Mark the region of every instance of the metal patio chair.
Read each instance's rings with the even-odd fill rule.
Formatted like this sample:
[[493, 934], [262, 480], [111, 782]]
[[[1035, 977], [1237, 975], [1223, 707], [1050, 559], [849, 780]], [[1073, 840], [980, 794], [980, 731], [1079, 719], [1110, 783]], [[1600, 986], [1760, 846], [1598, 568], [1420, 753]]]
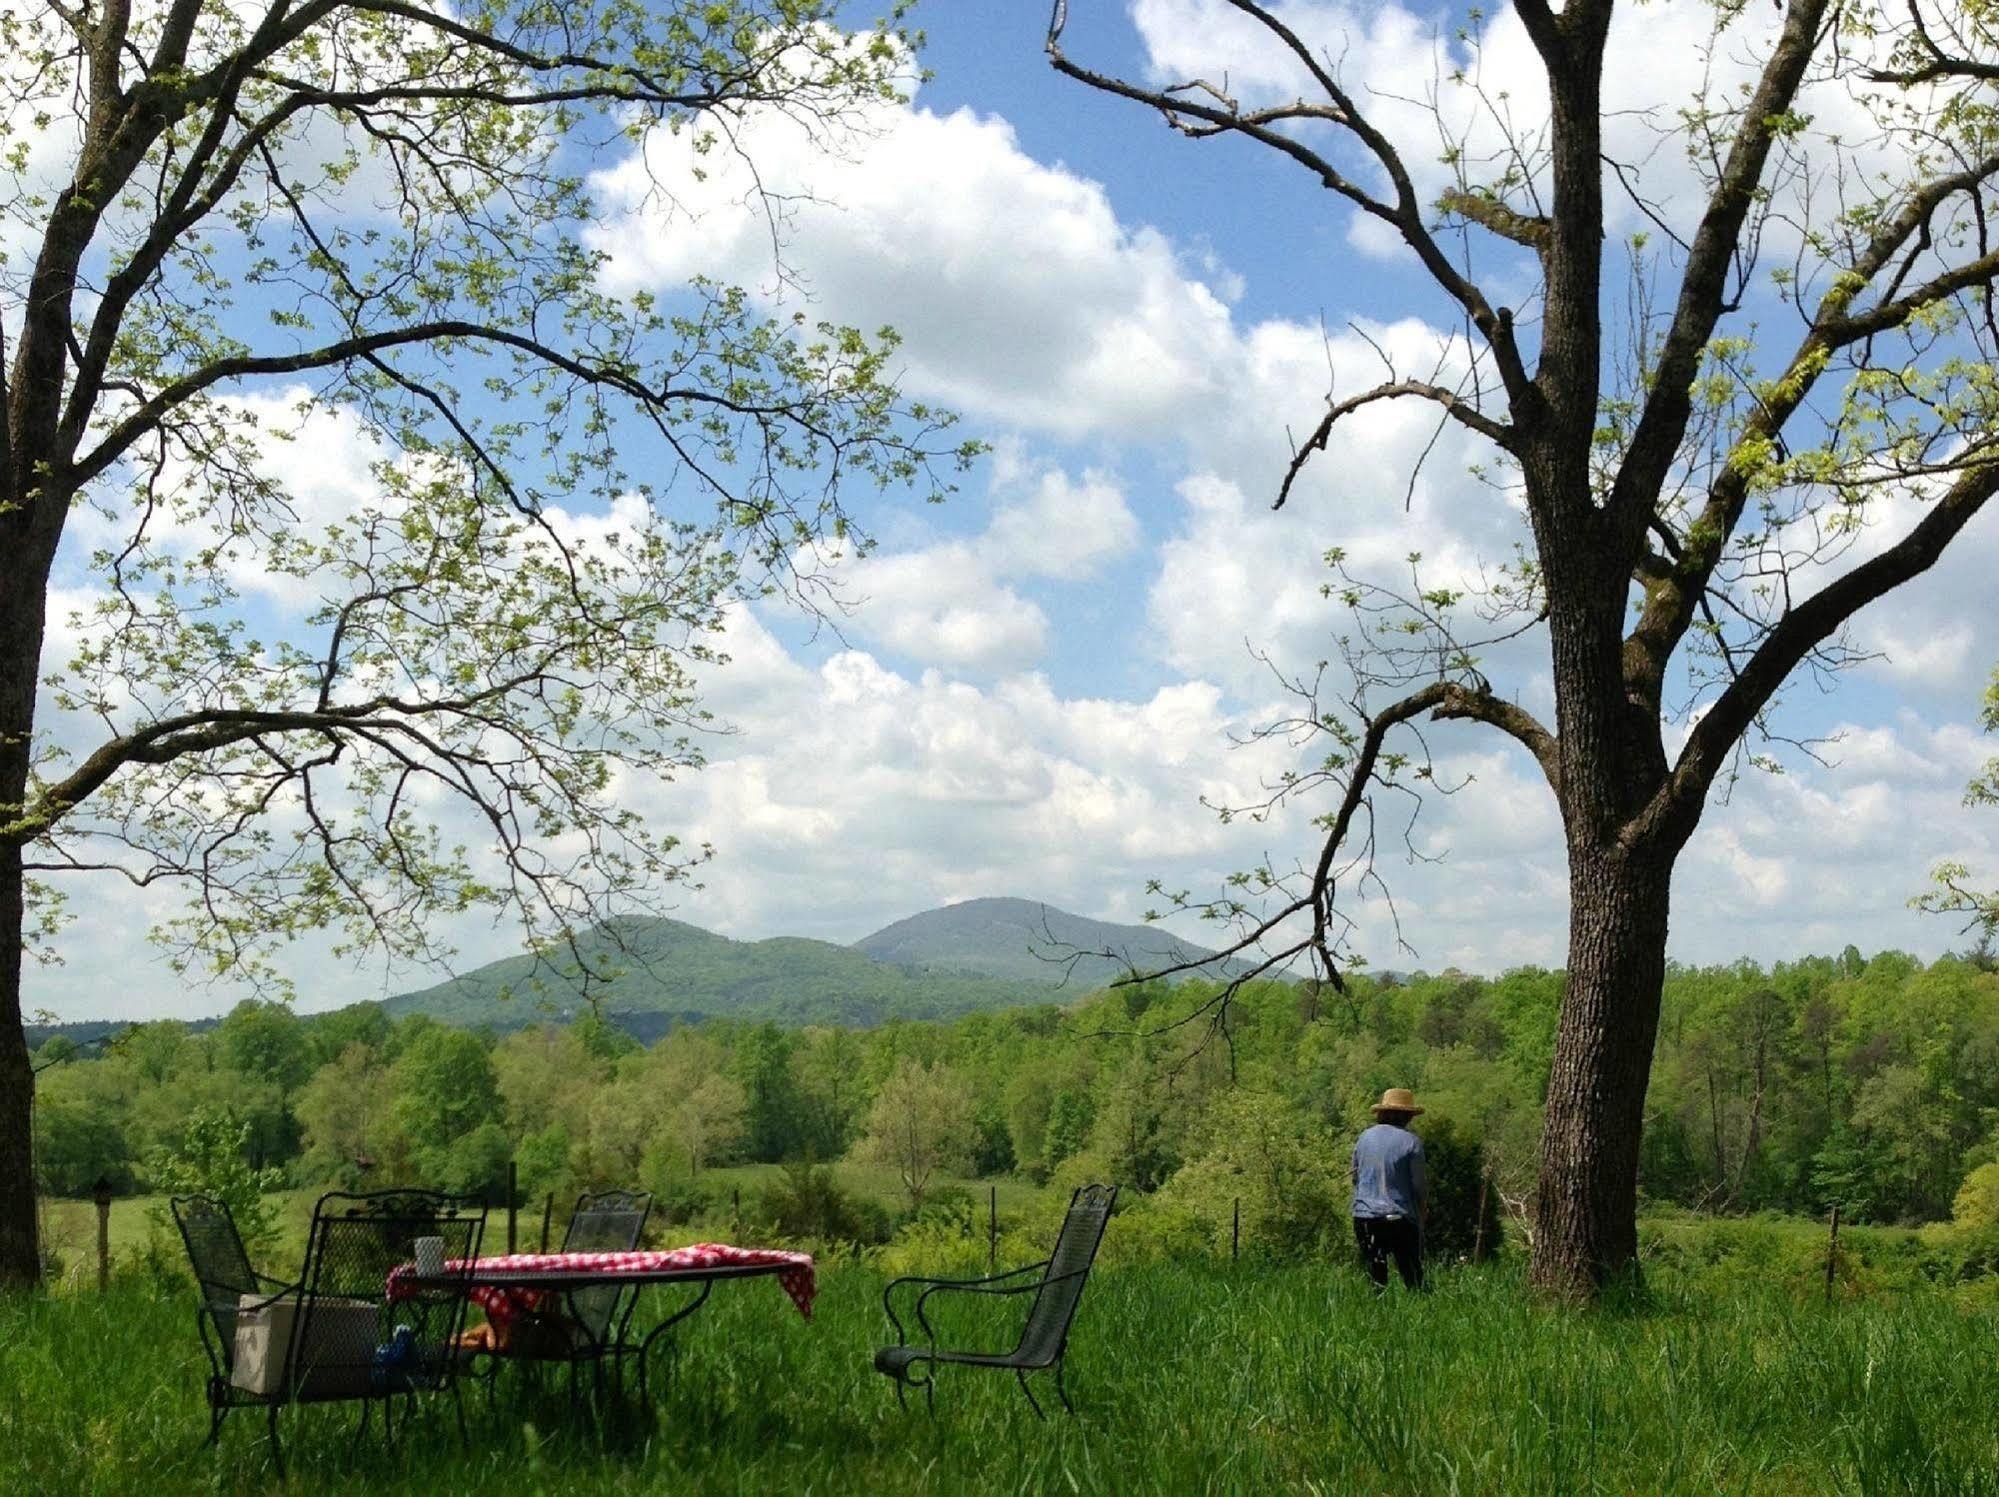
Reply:
[[[467, 1304], [462, 1290], [418, 1292], [390, 1302], [386, 1286], [391, 1272], [412, 1262], [416, 1238], [441, 1237], [446, 1258], [470, 1266], [484, 1230], [485, 1208], [474, 1201], [416, 1189], [361, 1194], [331, 1193], [316, 1204], [303, 1270], [297, 1283], [275, 1287], [261, 1276], [254, 1291], [234, 1290], [247, 1259], [225, 1206], [199, 1197], [175, 1200], [174, 1212], [202, 1288], [201, 1335], [211, 1363], [208, 1393], [213, 1443], [228, 1412], [247, 1405], [265, 1408], [274, 1464], [281, 1479], [285, 1468], [278, 1426], [279, 1410], [294, 1405], [357, 1401], [362, 1407], [354, 1438], [364, 1435], [375, 1404], [382, 1404], [385, 1438], [394, 1439], [393, 1399], [403, 1394], [407, 1408], [417, 1392], [450, 1392], [463, 1441], [465, 1422], [454, 1377], [456, 1338]], [[263, 1316], [268, 1329], [257, 1367], [244, 1366], [236, 1332], [248, 1316]]]
[[[894, 1380], [898, 1401], [906, 1407], [906, 1387], [921, 1386], [934, 1413], [934, 1378], [937, 1367], [947, 1364], [1011, 1370], [1037, 1416], [1046, 1418], [1025, 1377], [1029, 1371], [1053, 1370], [1056, 1389], [1065, 1409], [1074, 1414], [1063, 1380], [1063, 1367], [1071, 1325], [1116, 1199], [1116, 1186], [1088, 1185], [1074, 1191], [1053, 1250], [1045, 1261], [986, 1278], [966, 1280], [908, 1277], [895, 1280], [883, 1291], [883, 1305], [897, 1336], [897, 1345], [877, 1350], [873, 1366]], [[1034, 1297], [1017, 1343], [1007, 1352], [982, 1352], [939, 1348], [937, 1335], [926, 1313], [926, 1303], [933, 1295], [958, 1293], [1005, 1296], [1031, 1293]], [[907, 1326], [895, 1309], [894, 1294], [903, 1288], [915, 1288], [914, 1317], [926, 1344], [910, 1346]]]
[[[594, 1364], [601, 1379], [602, 1364], [608, 1360], [621, 1372], [623, 1357], [637, 1350], [625, 1337], [638, 1296], [627, 1286], [613, 1285], [564, 1291], [555, 1307], [522, 1318], [533, 1327], [506, 1351], [477, 1353], [476, 1361], [485, 1365], [478, 1371], [490, 1396], [500, 1363], [565, 1363], [571, 1368], [572, 1394], [577, 1366]], [[625, 1252], [638, 1248], [653, 1201], [652, 1193], [618, 1190], [580, 1195], [573, 1209], [560, 1250], [564, 1253]]]
[[172, 1197], [170, 1209], [185, 1246], [201, 1297], [196, 1323], [212, 1371], [206, 1389], [211, 1421], [207, 1443], [217, 1441], [223, 1421], [230, 1409], [255, 1400], [235, 1397], [231, 1379], [234, 1368], [236, 1322], [244, 1300], [287, 1293], [296, 1287], [254, 1271], [230, 1208], [219, 1199], [205, 1196]]

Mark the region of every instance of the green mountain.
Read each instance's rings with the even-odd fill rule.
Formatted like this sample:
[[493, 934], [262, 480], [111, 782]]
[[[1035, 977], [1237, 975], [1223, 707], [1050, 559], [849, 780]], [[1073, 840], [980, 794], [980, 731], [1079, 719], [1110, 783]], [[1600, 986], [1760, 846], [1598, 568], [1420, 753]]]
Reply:
[[[1142, 971], [1213, 956], [1209, 950], [1187, 943], [1156, 926], [1115, 924], [1074, 915], [1036, 901], [1016, 898], [977, 898], [907, 917], [855, 943], [854, 949], [884, 963], [934, 978], [949, 974], [975, 974], [1006, 981], [1063, 986], [1078, 995], [1105, 986], [1135, 968]], [[1216, 960], [1200, 975], [1219, 976], [1241, 970], [1239, 963]]]
[[[677, 920], [629, 917], [588, 932], [577, 944], [588, 968], [618, 973], [593, 987], [599, 1010], [643, 1040], [652, 1040], [676, 1022], [714, 1017], [804, 1025], [876, 1026], [893, 1019], [944, 1019], [970, 1012], [1070, 1001], [1123, 975], [1129, 962], [1146, 968], [1209, 954], [1156, 928], [1092, 921], [1027, 899], [974, 899], [900, 920], [851, 947], [791, 936], [740, 942]], [[565, 951], [539, 959], [525, 954], [495, 962], [434, 986], [385, 1000], [391, 1016], [425, 1013], [450, 1024], [508, 1029], [579, 1014], [586, 1007], [575, 958]]]
[[[1059, 1001], [1055, 978], [1041, 971], [1032, 982], [965, 971], [917, 973], [875, 960], [856, 948], [788, 936], [743, 943], [670, 918], [631, 917], [587, 933], [577, 945], [592, 970], [615, 969], [619, 975], [594, 987], [599, 1009], [644, 1040], [654, 1038], [677, 1020], [722, 1017], [793, 1025], [820, 1024], [871, 1028], [894, 1018], [941, 1019], [969, 1012]], [[432, 987], [387, 999], [384, 1005], [394, 1017], [423, 1012], [450, 1024], [508, 1029], [576, 1014], [586, 1007], [573, 959], [567, 951], [538, 960], [528, 954], [494, 962]]]

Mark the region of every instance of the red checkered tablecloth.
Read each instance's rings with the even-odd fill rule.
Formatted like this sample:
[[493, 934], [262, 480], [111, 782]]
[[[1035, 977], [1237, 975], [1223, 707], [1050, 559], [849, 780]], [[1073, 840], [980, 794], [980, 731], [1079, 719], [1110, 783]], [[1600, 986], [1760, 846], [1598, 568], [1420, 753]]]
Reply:
[[[467, 1294], [496, 1326], [504, 1326], [522, 1315], [541, 1311], [559, 1291], [476, 1282], [483, 1275], [501, 1276], [510, 1273], [586, 1273], [609, 1286], [624, 1280], [662, 1272], [741, 1266], [782, 1265], [778, 1281], [803, 1316], [810, 1320], [816, 1291], [815, 1264], [810, 1254], [776, 1249], [743, 1248], [723, 1243], [698, 1243], [674, 1249], [584, 1253], [513, 1254], [477, 1258], [470, 1266], [472, 1282]], [[392, 1271], [387, 1282], [388, 1299], [399, 1300], [415, 1292], [407, 1283], [414, 1265], [404, 1265]], [[444, 1271], [454, 1275], [466, 1270], [463, 1260], [448, 1260]]]

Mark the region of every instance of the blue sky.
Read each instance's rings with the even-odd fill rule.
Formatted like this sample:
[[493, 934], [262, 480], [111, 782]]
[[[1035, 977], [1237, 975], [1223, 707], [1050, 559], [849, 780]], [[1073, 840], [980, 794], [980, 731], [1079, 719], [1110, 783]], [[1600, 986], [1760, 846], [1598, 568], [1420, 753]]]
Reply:
[[[845, 574], [854, 606], [835, 635], [773, 605], [738, 614], [708, 698], [739, 731], [715, 743], [707, 771], [643, 798], [648, 814], [716, 844], [717, 861], [674, 913], [738, 937], [799, 933], [847, 941], [922, 907], [982, 894], [1025, 895], [1110, 919], [1139, 915], [1150, 876], [1199, 893], [1266, 854], [1284, 863], [1310, 854], [1312, 809], [1223, 828], [1200, 800], [1243, 801], [1296, 758], [1281, 746], [1229, 747], [1283, 704], [1247, 644], [1306, 670], [1341, 623], [1317, 591], [1330, 545], [1390, 579], [1413, 548], [1460, 576], [1522, 536], [1517, 511], [1465, 472], [1486, 453], [1455, 429], [1438, 444], [1405, 511], [1407, 471], [1435, 427], [1429, 413], [1378, 407], [1343, 431], [1281, 516], [1267, 513], [1294, 431], [1323, 408], [1329, 359], [1343, 392], [1379, 377], [1350, 321], [1412, 364], [1430, 355], [1450, 325], [1426, 281], [1300, 171], [1245, 146], [1180, 140], [1144, 111], [1057, 77], [1042, 55], [1042, 5], [940, 0], [923, 10], [933, 76], [905, 109], [884, 109], [835, 166], [776, 128], [747, 137], [763, 172], [826, 197], [785, 223], [787, 255], [823, 316], [902, 328], [910, 390], [954, 406], [995, 449], [942, 509], [890, 497], [862, 507], [880, 550]], [[1955, 928], [1906, 908], [1939, 857], [1999, 870], [1999, 818], [1959, 807], [1963, 784], [1993, 747], [1973, 726], [1979, 689], [1999, 655], [1988, 515], [1925, 587], [1863, 622], [1856, 642], [1883, 654], [1826, 697], [1802, 687], [1784, 722], [1801, 735], [1841, 733], [1825, 767], [1795, 754], [1712, 810], [1678, 874], [1673, 954], [1695, 963], [1896, 945], [1930, 955], [1958, 942]], [[1477, 783], [1427, 810], [1414, 839], [1428, 863], [1388, 850], [1406, 951], [1379, 900], [1358, 908], [1362, 950], [1382, 966], [1487, 969], [1561, 960], [1565, 889], [1554, 808], [1523, 754], [1485, 730], [1451, 725], [1432, 736], [1448, 770]], [[666, 290], [698, 272], [757, 286], [769, 277], [768, 242], [726, 171], [686, 191], [703, 215], [662, 227], [641, 207], [643, 181], [685, 169], [671, 141], [601, 161], [596, 186], [614, 286]], [[1165, 77], [1214, 52], [1248, 91], [1282, 78], [1228, 36], [1210, 0], [1073, 0], [1068, 50], [1102, 69]], [[33, 974], [30, 1005], [73, 1017], [213, 1010], [234, 994], [176, 993], [163, 968], [118, 984], [96, 951], [159, 905], [112, 891], [84, 908], [68, 964]], [[1428, 78], [1447, 12], [1297, 0], [1288, 13], [1390, 95]], [[1667, 111], [1685, 98], [1714, 7], [1675, 1], [1623, 12], [1612, 58], [1622, 92]], [[398, 990], [421, 975], [332, 966], [309, 949], [293, 956], [310, 1008]], [[1545, 711], [1546, 668], [1535, 640], [1494, 658], [1497, 687]], [[1501, 9], [1487, 42], [1488, 78], [1531, 103], [1513, 18]], [[508, 954], [510, 932], [467, 924], [454, 934], [467, 962]], [[1717, 56], [1754, 57], [1769, 17], [1747, 14]], [[1669, 169], [1659, 190], [1672, 212], [1698, 211]], [[291, 478], [339, 502], [338, 468]], [[1862, 548], [1892, 536], [1908, 515], [1884, 511]], [[329, 417], [317, 453], [354, 437]]]

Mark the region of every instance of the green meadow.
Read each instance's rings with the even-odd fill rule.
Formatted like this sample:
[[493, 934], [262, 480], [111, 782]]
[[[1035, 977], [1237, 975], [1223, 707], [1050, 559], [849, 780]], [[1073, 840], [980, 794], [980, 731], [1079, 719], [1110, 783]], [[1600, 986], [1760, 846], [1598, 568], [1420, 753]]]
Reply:
[[[441, 1402], [421, 1413], [394, 1446], [351, 1442], [352, 1409], [294, 1410], [283, 1426], [292, 1483], [312, 1490], [390, 1492], [875, 1492], [879, 1491], [1469, 1493], [1999, 1493], [1999, 1423], [1992, 1420], [1991, 1369], [1999, 1302], [1982, 1286], [1885, 1288], [1826, 1301], [1737, 1250], [1659, 1258], [1641, 1300], [1583, 1313], [1535, 1305], [1511, 1266], [1442, 1271], [1428, 1295], [1374, 1297], [1350, 1262], [1279, 1266], [1107, 1257], [1083, 1302], [1067, 1377], [1079, 1414], [1038, 1421], [1010, 1379], [956, 1368], [942, 1374], [933, 1417], [916, 1398], [905, 1413], [868, 1359], [886, 1329], [878, 1299], [889, 1270], [876, 1260], [836, 1257], [823, 1262], [816, 1318], [807, 1324], [769, 1280], [724, 1285], [689, 1323], [649, 1408], [614, 1396], [579, 1419], [562, 1388], [509, 1369], [494, 1401], [468, 1387], [469, 1449]], [[75, 1291], [0, 1302], [0, 1492], [259, 1491], [275, 1480], [258, 1412], [233, 1414], [217, 1449], [207, 1449], [191, 1294], [127, 1271], [106, 1295]], [[1006, 1334], [989, 1309], [946, 1329], [969, 1338]], [[1772, 1263], [1795, 1246], [1766, 1231]]]

